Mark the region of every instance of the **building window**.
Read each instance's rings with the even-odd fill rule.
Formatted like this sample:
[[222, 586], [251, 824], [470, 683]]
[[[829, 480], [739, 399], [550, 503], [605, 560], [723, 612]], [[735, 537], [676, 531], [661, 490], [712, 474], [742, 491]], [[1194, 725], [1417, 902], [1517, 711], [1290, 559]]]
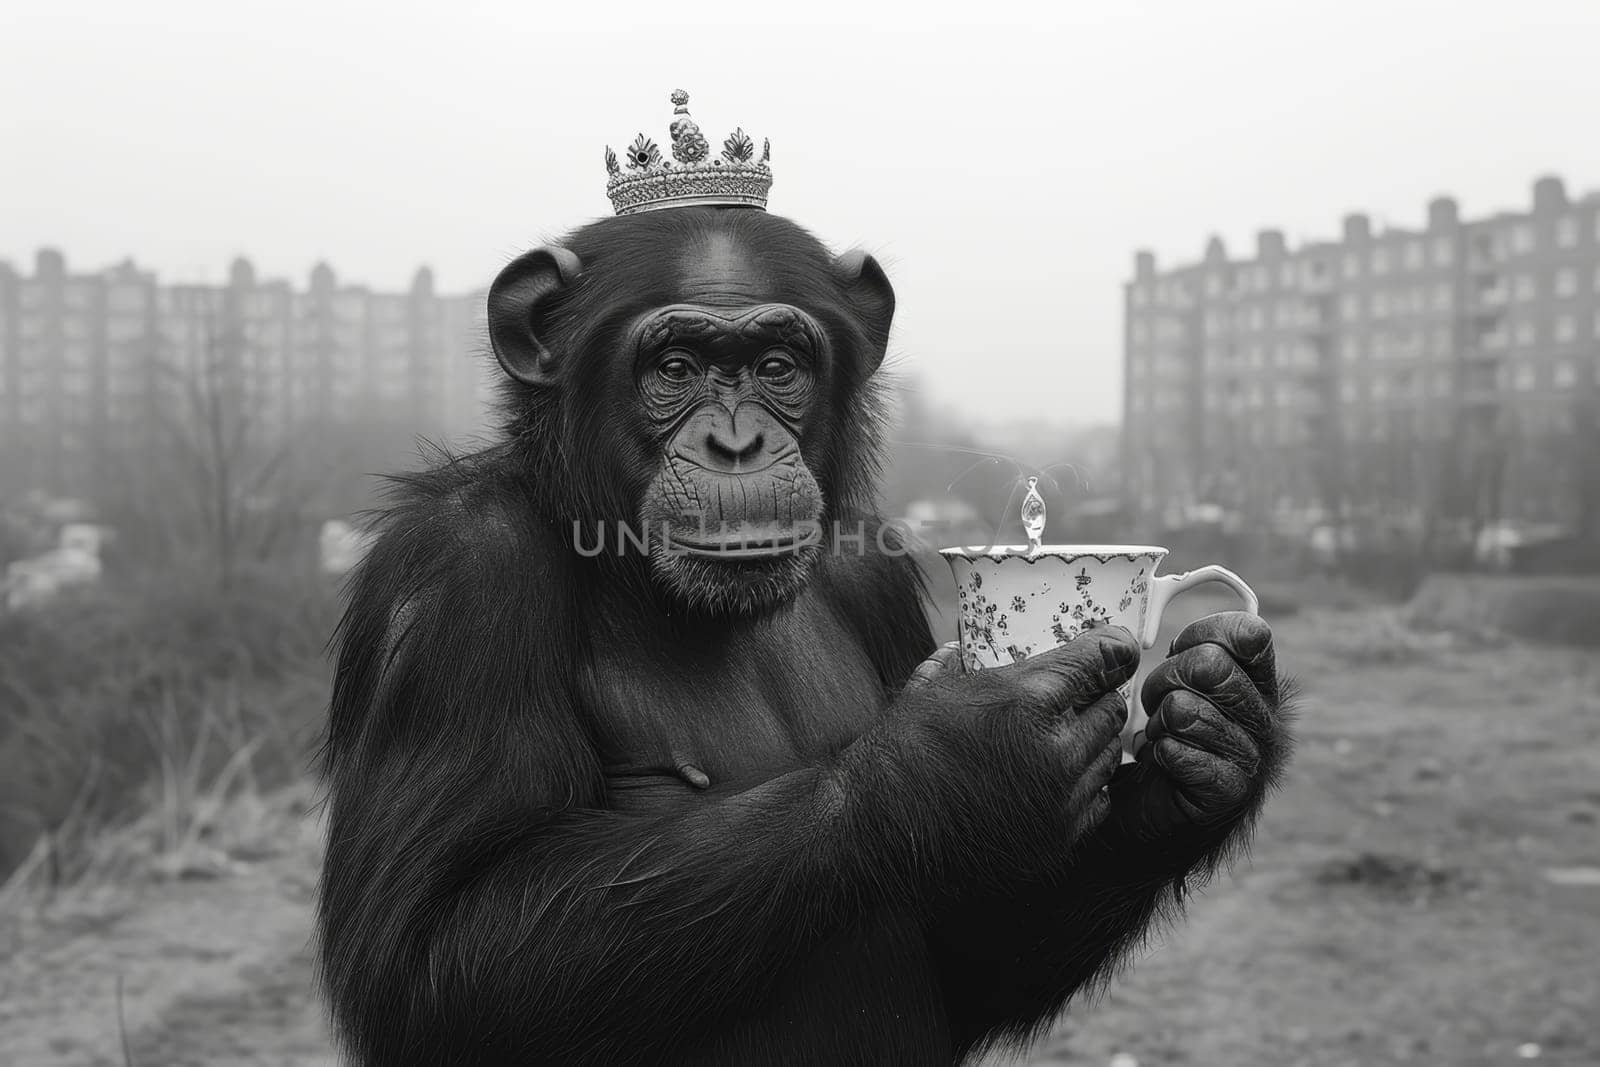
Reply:
[[67, 284], [63, 290], [63, 306], [70, 311], [87, 311], [93, 302], [95, 290], [92, 284], [88, 283]]
[[1577, 246], [1579, 237], [1579, 221], [1576, 217], [1568, 216], [1558, 220], [1556, 228], [1556, 244], [1562, 248], [1571, 248]]
[[1440, 266], [1449, 265], [1453, 259], [1454, 248], [1452, 239], [1440, 237], [1433, 241], [1433, 260], [1435, 264]]
[[1353, 252], [1346, 252], [1343, 258], [1343, 273], [1345, 277], [1350, 278], [1359, 276], [1361, 272], [1361, 263], [1359, 255]]
[[1434, 376], [1434, 395], [1441, 398], [1450, 396], [1453, 391], [1453, 377], [1449, 370], [1438, 370]]
[[1534, 322], [1525, 320], [1517, 323], [1513, 333], [1516, 345], [1527, 347], [1535, 343], [1536, 337], [1536, 330]]
[[1434, 310], [1447, 311], [1453, 306], [1453, 286], [1449, 283], [1441, 283], [1436, 286], [1434, 297]]
[[1405, 265], [1407, 269], [1412, 270], [1420, 269], [1424, 264], [1424, 246], [1422, 240], [1418, 239], [1407, 243], [1405, 250]]
[[116, 285], [111, 288], [108, 297], [108, 307], [111, 312], [132, 313], [143, 313], [145, 306], [145, 294], [143, 288], [136, 286]]
[[1293, 287], [1296, 281], [1296, 264], [1292, 261], [1287, 261], [1280, 267], [1280, 284], [1285, 287]]
[[1381, 319], [1387, 316], [1389, 301], [1389, 293], [1380, 290], [1372, 295], [1371, 305], [1372, 317]]
[[[1359, 296], [1355, 294], [1345, 294], [1341, 299], [1341, 314], [1344, 319], [1355, 320], [1360, 318], [1361, 310], [1361, 301]], [[1597, 279], [1600, 279], [1600, 271], [1597, 271]]]
[[1375, 275], [1387, 274], [1389, 267], [1389, 250], [1385, 247], [1380, 245], [1372, 250], [1372, 270]]
[[1511, 229], [1511, 245], [1513, 253], [1521, 254], [1531, 252], [1535, 245], [1533, 227], [1528, 223], [1519, 223]]
[[1432, 352], [1438, 356], [1445, 356], [1451, 353], [1452, 347], [1451, 329], [1447, 326], [1439, 326], [1434, 329], [1432, 335]]
[[[1361, 347], [1359, 339], [1355, 337], [1344, 337], [1341, 342], [1341, 354], [1343, 359], [1347, 361], [1355, 361], [1361, 359]], [[1600, 313], [1596, 314], [1597, 329], [1600, 329]]]
[[1555, 296], [1560, 297], [1569, 297], [1575, 295], [1578, 287], [1577, 274], [1575, 268], [1562, 268], [1555, 273], [1554, 280]]
[[1528, 391], [1534, 389], [1536, 382], [1536, 375], [1534, 365], [1523, 363], [1515, 366], [1513, 373], [1513, 387], [1519, 391]]
[[1577, 380], [1576, 368], [1573, 362], [1569, 360], [1564, 360], [1557, 363], [1554, 368], [1553, 384], [1559, 388], [1568, 388], [1574, 386]]
[[1569, 315], [1562, 315], [1557, 318], [1555, 324], [1555, 338], [1556, 342], [1568, 343], [1576, 339], [1577, 332], [1575, 316]]
[[1534, 276], [1530, 273], [1521, 273], [1516, 276], [1513, 283], [1513, 298], [1518, 301], [1530, 301], [1536, 298], [1536, 282]]
[[1149, 301], [1149, 295], [1145, 286], [1141, 285], [1135, 285], [1132, 290], [1132, 304], [1136, 307], [1143, 307], [1147, 305]]

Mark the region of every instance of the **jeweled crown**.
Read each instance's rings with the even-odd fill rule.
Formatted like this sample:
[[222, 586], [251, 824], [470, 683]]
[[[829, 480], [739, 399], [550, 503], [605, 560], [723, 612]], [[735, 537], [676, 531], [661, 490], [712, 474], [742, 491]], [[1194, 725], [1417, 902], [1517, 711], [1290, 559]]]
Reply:
[[764, 140], [757, 160], [753, 141], [740, 127], [727, 137], [718, 156], [713, 157], [708, 142], [687, 111], [688, 94], [680, 89], [670, 94], [675, 114], [669, 128], [671, 159], [666, 159], [654, 141], [641, 132], [624, 154], [622, 163], [608, 145], [604, 156], [608, 175], [607, 191], [618, 216], [673, 207], [709, 205], [765, 208], [772, 179], [769, 142]]

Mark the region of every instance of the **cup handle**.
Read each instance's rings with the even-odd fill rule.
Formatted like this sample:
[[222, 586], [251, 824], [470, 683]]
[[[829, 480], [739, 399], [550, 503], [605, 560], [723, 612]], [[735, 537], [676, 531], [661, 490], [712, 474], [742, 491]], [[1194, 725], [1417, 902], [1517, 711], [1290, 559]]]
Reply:
[[1140, 639], [1142, 648], [1149, 649], [1154, 647], [1160, 630], [1164, 610], [1173, 598], [1180, 593], [1204, 584], [1217, 583], [1228, 586], [1244, 602], [1244, 610], [1251, 614], [1259, 614], [1259, 602], [1257, 596], [1244, 580], [1230, 570], [1217, 565], [1207, 565], [1181, 574], [1158, 576], [1151, 580], [1150, 598]]

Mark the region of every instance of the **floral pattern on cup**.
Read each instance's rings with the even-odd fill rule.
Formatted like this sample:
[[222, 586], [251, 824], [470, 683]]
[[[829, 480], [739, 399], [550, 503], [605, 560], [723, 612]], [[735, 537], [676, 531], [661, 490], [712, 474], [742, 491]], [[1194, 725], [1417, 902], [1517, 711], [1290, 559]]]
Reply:
[[1100, 625], [1123, 625], [1136, 632], [1142, 627], [1151, 578], [1165, 552], [1154, 550], [1148, 552], [1103, 554], [1046, 552], [1033, 557], [1007, 553], [947, 553], [957, 576], [960, 648], [964, 665], [970, 671], [1019, 661], [1047, 648], [1066, 643], [1085, 629]]

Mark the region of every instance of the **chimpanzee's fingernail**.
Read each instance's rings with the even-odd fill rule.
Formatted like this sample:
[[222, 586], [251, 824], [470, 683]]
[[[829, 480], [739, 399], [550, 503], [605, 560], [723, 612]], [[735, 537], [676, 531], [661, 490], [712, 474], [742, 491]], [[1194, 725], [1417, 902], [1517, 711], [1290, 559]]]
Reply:
[[1163, 705], [1160, 711], [1164, 726], [1169, 730], [1178, 731], [1186, 729], [1196, 721], [1198, 717], [1193, 708], [1189, 706], [1188, 702], [1169, 698]]
[[1239, 613], [1236, 618], [1232, 636], [1235, 652], [1239, 655], [1251, 660], [1259, 657], [1268, 647], [1271, 641], [1271, 628], [1257, 616]]

